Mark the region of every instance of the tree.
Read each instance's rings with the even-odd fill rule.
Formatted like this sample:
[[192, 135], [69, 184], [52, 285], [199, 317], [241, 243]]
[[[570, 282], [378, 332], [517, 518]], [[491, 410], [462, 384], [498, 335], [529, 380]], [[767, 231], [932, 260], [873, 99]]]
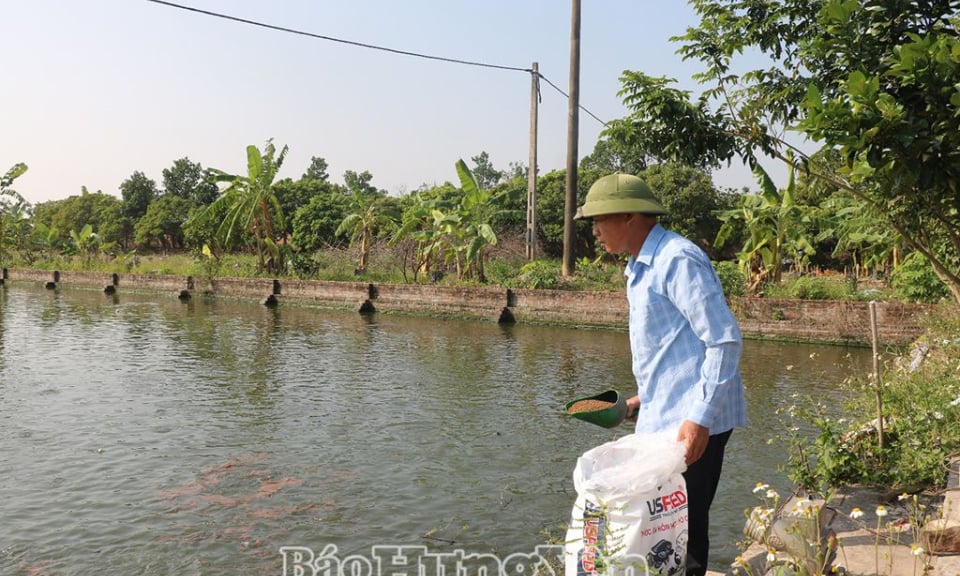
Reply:
[[277, 197], [272, 188], [274, 180], [288, 151], [285, 145], [278, 154], [271, 138], [262, 152], [254, 145], [247, 146], [247, 176], [231, 175], [220, 170], [212, 170], [217, 181], [229, 183], [219, 198], [210, 205], [204, 213], [208, 216], [218, 218], [217, 236], [222, 246], [230, 246], [241, 239], [242, 232], [252, 234], [258, 271], [277, 272], [284, 268], [283, 254], [276, 240], [276, 231], [284, 229], [284, 216]]
[[28, 204], [22, 196], [10, 187], [15, 179], [27, 171], [28, 167], [23, 163], [17, 163], [8, 170], [0, 179], [0, 263], [3, 262], [10, 236], [14, 238], [23, 235], [15, 233], [15, 230], [21, 230], [28, 221]]
[[46, 228], [60, 231], [81, 230], [89, 223], [94, 230], [99, 230], [99, 237], [105, 244], [121, 244], [132, 235], [132, 222], [122, 214], [123, 202], [114, 196], [99, 191], [90, 193], [85, 187], [81, 187], [81, 194], [71, 196], [65, 199], [50, 201], [36, 204], [33, 211], [34, 225], [43, 224]]
[[344, 235], [348, 236], [350, 246], [359, 245], [359, 258], [357, 272], [361, 274], [366, 273], [369, 263], [369, 258], [374, 238], [389, 233], [395, 226], [394, 220], [382, 209], [385, 205], [385, 195], [370, 184], [373, 175], [366, 171], [359, 174], [349, 170], [343, 175], [349, 190], [350, 209], [348, 213], [335, 232], [337, 236]]
[[317, 179], [304, 178], [295, 181], [289, 178], [278, 181], [274, 184], [273, 189], [278, 199], [282, 212], [285, 216], [285, 228], [284, 233], [288, 235], [293, 233], [294, 220], [298, 211], [309, 204], [315, 196], [335, 194], [345, 196], [343, 188], [334, 184]]
[[458, 248], [458, 254], [462, 246], [465, 264], [462, 268], [458, 259], [458, 278], [471, 277], [475, 275], [479, 281], [485, 282], [484, 259], [484, 251], [487, 246], [497, 244], [498, 239], [491, 225], [494, 215], [499, 209], [500, 197], [483, 188], [462, 159], [456, 163], [456, 168], [461, 185], [462, 195], [459, 207], [460, 226], [458, 226], [456, 232], [462, 243]]
[[135, 226], [135, 241], [138, 246], [148, 246], [154, 243], [164, 250], [181, 248], [184, 244], [184, 238], [183, 225], [191, 211], [196, 205], [193, 201], [173, 194], [165, 194], [150, 204], [145, 215], [138, 220]]
[[209, 171], [203, 168], [201, 164], [192, 162], [188, 157], [175, 160], [171, 168], [164, 169], [162, 173], [165, 194], [172, 195], [189, 200], [198, 205], [204, 206], [214, 202], [220, 193]]
[[[960, 53], [955, 2], [916, 2], [873, 0], [691, 0], [702, 21], [678, 39], [684, 44], [680, 51], [684, 58], [700, 60], [707, 68], [696, 78], [709, 87], [695, 103], [687, 93], [668, 87], [672, 80], [625, 72], [620, 93], [631, 114], [609, 131], [610, 138], [633, 138], [678, 159], [715, 166], [739, 156], [752, 165], [758, 151], [789, 163], [788, 150], [796, 151], [795, 163], [808, 173], [846, 191], [887, 222], [907, 244], [925, 256], [960, 304], [960, 156], [956, 152], [960, 147]], [[826, 149], [834, 149], [841, 163], [838, 171], [819, 164], [786, 139], [782, 129], [789, 128]], [[747, 52], [759, 52], [771, 58], [771, 66], [735, 74], [734, 58]], [[715, 97], [722, 105], [718, 111], [709, 106]]]
[[328, 171], [328, 164], [325, 158], [313, 156], [305, 173], [303, 174], [302, 179], [318, 180], [322, 182], [327, 182], [329, 178]]
[[[536, 204], [538, 228], [537, 233], [544, 255], [558, 258], [562, 256], [565, 200], [565, 170], [554, 170], [537, 179], [537, 192]], [[576, 257], [594, 255], [594, 241], [590, 222], [586, 220], [575, 220], [576, 241], [574, 250]], [[596, 170], [578, 170], [577, 205], [583, 204], [587, 189], [604, 173]]]
[[370, 183], [373, 177], [369, 171], [365, 171], [358, 173], [348, 169], [344, 174], [344, 181], [347, 189], [350, 194], [365, 194], [384, 195], [385, 193], [379, 190]]
[[134, 222], [145, 214], [150, 203], [159, 196], [155, 181], [146, 177], [142, 172], [136, 171], [121, 184], [120, 188], [123, 205], [122, 214]]
[[799, 205], [794, 201], [795, 183], [794, 174], [791, 169], [788, 185], [782, 190], [778, 190], [766, 172], [757, 165], [754, 170], [762, 192], [758, 195], [748, 194], [741, 196], [735, 208], [720, 212], [719, 217], [724, 223], [716, 237], [716, 245], [722, 246], [734, 230], [743, 230], [745, 234], [744, 244], [738, 255], [741, 268], [749, 279], [751, 288], [756, 289], [766, 280], [780, 283], [784, 257], [789, 255], [800, 265], [816, 252], [807, 233], [811, 210], [807, 207]]
[[582, 170], [596, 170], [606, 173], [621, 172], [636, 175], [645, 170], [651, 155], [645, 150], [635, 148], [630, 145], [629, 140], [625, 140], [610, 138], [602, 138], [597, 141], [592, 152], [581, 160], [579, 167]]
[[[341, 223], [350, 212], [350, 197], [343, 193], [342, 189], [332, 184], [324, 184], [325, 190], [312, 196], [307, 204], [296, 211], [292, 219], [292, 234], [291, 241], [299, 250], [308, 251], [313, 251], [332, 246], [337, 247], [344, 245], [343, 239], [337, 236], [336, 232]], [[311, 182], [303, 180], [299, 182]]]
[[504, 172], [495, 169], [490, 161], [487, 151], [482, 151], [479, 155], [471, 157], [472, 162], [476, 165], [471, 172], [477, 183], [482, 189], [490, 189], [499, 183], [504, 177]]
[[699, 169], [675, 163], [667, 163], [653, 165], [637, 173], [654, 191], [669, 213], [664, 219], [664, 224], [672, 230], [694, 241], [713, 258], [718, 258], [713, 243], [722, 224], [716, 212], [732, 208], [739, 196], [735, 192], [718, 190], [707, 173]]

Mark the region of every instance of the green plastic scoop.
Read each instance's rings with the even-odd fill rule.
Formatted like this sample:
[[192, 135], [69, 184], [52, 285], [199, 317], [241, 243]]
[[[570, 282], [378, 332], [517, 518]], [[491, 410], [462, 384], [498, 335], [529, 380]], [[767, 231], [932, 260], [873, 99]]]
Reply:
[[565, 406], [566, 413], [575, 418], [606, 428], [612, 428], [618, 426], [626, 418], [627, 412], [626, 400], [617, 390], [608, 390], [599, 394], [578, 398], [567, 402]]

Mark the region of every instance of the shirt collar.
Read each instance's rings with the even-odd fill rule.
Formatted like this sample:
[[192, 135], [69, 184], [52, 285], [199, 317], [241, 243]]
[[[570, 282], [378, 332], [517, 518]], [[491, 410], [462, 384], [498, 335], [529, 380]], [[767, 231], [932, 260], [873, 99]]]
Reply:
[[637, 255], [631, 255], [628, 261], [625, 273], [628, 277], [631, 276], [631, 272], [638, 263], [649, 267], [652, 263], [655, 252], [666, 234], [666, 230], [657, 222], [651, 229], [644, 241]]

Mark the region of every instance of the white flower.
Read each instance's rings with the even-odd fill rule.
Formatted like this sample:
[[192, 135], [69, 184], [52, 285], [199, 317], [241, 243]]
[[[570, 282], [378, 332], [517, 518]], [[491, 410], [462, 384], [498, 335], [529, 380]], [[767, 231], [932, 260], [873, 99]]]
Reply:
[[864, 513], [863, 512], [859, 507], [856, 507], [851, 510], [850, 514], [850, 518], [853, 519], [858, 519], [862, 517], [863, 517]]
[[914, 556], [920, 556], [924, 554], [925, 550], [919, 544], [913, 543], [915, 544], [911, 544], [911, 554]]
[[767, 499], [776, 499], [780, 496], [779, 495], [775, 490], [771, 489], [767, 491], [765, 495]]
[[753, 490], [753, 493], [756, 494], [764, 491], [768, 489], [770, 485], [759, 482], [758, 482]]
[[888, 513], [886, 509], [883, 505], [879, 505], [876, 510], [875, 512], [878, 518], [882, 518], [886, 516]]
[[904, 501], [909, 499], [910, 497], [911, 496], [907, 493], [903, 493], [898, 496], [898, 500], [900, 501]]
[[775, 550], [773, 548], [769, 548], [767, 552], [766, 558], [767, 562], [771, 563], [775, 561], [777, 557], [776, 556]]

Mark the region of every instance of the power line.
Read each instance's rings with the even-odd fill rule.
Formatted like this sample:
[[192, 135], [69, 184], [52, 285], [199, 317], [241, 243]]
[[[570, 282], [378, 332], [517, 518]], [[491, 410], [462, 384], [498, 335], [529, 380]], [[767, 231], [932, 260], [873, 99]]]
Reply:
[[[324, 40], [401, 55], [451, 63], [480, 67], [529, 73], [534, 71], [530, 68], [507, 66], [426, 54], [338, 38], [261, 22], [197, 8], [163, 0], [145, 0], [153, 3], [196, 13], [282, 32]], [[542, 74], [537, 75], [565, 97], [570, 98], [567, 94]], [[580, 109], [605, 126], [608, 124], [601, 120], [584, 106], [580, 105]]]
[[[564, 96], [564, 97], [569, 99], [568, 94], [558, 87], [552, 82], [542, 74], [539, 74], [539, 77], [545, 81], [558, 92]], [[608, 124], [596, 116], [592, 112], [582, 105], [578, 107], [600, 123], [606, 127]]]

